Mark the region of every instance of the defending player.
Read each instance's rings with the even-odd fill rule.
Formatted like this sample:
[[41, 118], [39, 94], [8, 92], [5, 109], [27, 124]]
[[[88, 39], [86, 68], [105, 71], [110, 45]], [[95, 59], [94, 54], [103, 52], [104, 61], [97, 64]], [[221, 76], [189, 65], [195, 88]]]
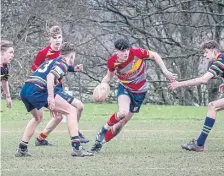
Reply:
[[9, 41], [5, 40], [1, 40], [1, 83], [3, 91], [6, 97], [7, 107], [10, 108], [12, 107], [12, 102], [10, 94], [9, 85], [8, 81], [9, 75], [8, 65], [12, 60], [14, 58], [14, 54], [13, 43]]
[[19, 148], [15, 156], [19, 157], [26, 156], [31, 156], [28, 152], [28, 143], [30, 139], [34, 133], [38, 124], [42, 121], [42, 117], [39, 110], [43, 107], [48, 107], [53, 115], [60, 114], [67, 115], [67, 120], [68, 130], [70, 134], [73, 151], [72, 152], [72, 156], [77, 156], [81, 157], [86, 156], [91, 156], [92, 154], [86, 151], [82, 148], [80, 144], [80, 140], [78, 134], [78, 125], [76, 108], [71, 105], [74, 98], [62, 90], [64, 89], [56, 89], [53, 87], [61, 83], [63, 77], [67, 74], [68, 70], [68, 66], [72, 66], [74, 64], [75, 56], [75, 52], [74, 45], [68, 43], [64, 43], [61, 48], [61, 55], [58, 59], [48, 60], [43, 63], [26, 81], [21, 91], [21, 98], [26, 107], [27, 111], [32, 113], [33, 117], [28, 123], [21, 141], [19, 145]]
[[126, 123], [130, 120], [134, 113], [138, 113], [145, 96], [148, 89], [146, 77], [146, 69], [145, 60], [148, 58], [152, 58], [159, 65], [166, 77], [170, 80], [176, 79], [176, 75], [168, 71], [161, 58], [157, 53], [152, 51], [139, 48], [130, 48], [129, 42], [124, 39], [119, 39], [114, 43], [116, 51], [115, 54], [110, 57], [107, 62], [108, 72], [107, 70], [107, 75], [103, 78], [102, 83], [108, 83], [112, 79], [116, 71], [117, 78], [119, 79], [118, 90], [117, 97], [118, 95], [118, 112], [116, 112], [112, 115], [104, 126], [99, 131], [96, 136], [96, 140], [94, 145], [90, 151], [93, 152], [99, 152], [103, 144], [110, 141], [113, 138], [120, 132]]
[[[174, 90], [178, 88], [189, 86], [194, 86], [207, 83], [210, 79], [214, 77], [219, 76], [223, 79], [224, 79], [224, 56], [220, 51], [219, 45], [216, 41], [212, 40], [202, 44], [202, 48], [204, 51], [204, 58], [208, 59], [214, 63], [210, 66], [208, 71], [203, 76], [193, 79], [185, 81], [179, 82], [174, 82], [170, 84], [170, 89]], [[199, 152], [203, 152], [204, 150], [204, 145], [207, 137], [213, 126], [215, 122], [217, 112], [224, 109], [224, 98], [208, 103], [208, 110], [207, 115], [205, 119], [204, 125], [201, 133], [197, 140], [193, 139], [191, 142], [182, 145], [182, 148], [187, 150]], [[224, 85], [223, 83], [220, 87], [220, 91], [224, 94]]]
[[[62, 31], [60, 27], [58, 26], [52, 26], [49, 33], [50, 37], [50, 45], [46, 46], [46, 47], [39, 51], [31, 67], [31, 71], [36, 71], [39, 66], [46, 60], [51, 60], [59, 57], [60, 53], [60, 48], [62, 41]], [[52, 144], [46, 140], [47, 136], [54, 130], [61, 121], [64, 118], [61, 116], [57, 116], [56, 118], [52, 118], [48, 123], [44, 129], [35, 140], [35, 145], [37, 146], [52, 145], [54, 144]], [[76, 99], [75, 98], [72, 104], [77, 109], [78, 121], [80, 120], [81, 114], [83, 110], [84, 105], [83, 104], [80, 100]], [[76, 67], [70, 66], [68, 70], [69, 72], [82, 71], [82, 65], [77, 65]], [[79, 135], [81, 143], [85, 143], [89, 142], [89, 140], [83, 136], [83, 135], [79, 130]], [[57, 86], [58, 89], [62, 89], [62, 84], [61, 84]]]

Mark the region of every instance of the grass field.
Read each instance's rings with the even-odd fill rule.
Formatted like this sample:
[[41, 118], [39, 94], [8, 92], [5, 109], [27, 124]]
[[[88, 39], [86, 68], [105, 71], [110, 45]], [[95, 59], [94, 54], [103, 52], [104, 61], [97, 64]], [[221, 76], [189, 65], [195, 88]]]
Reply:
[[[26, 125], [31, 116], [25, 110], [23, 104], [19, 101], [14, 101], [13, 110], [5, 109], [5, 101], [2, 101], [1, 124], [1, 166], [2, 176], [33, 176], [46, 175], [53, 176], [57, 175], [68, 176], [72, 175], [83, 176], [134, 176], [138, 175], [143, 176], [163, 176], [167, 175], [174, 176], [224, 176], [224, 113], [220, 111], [215, 125], [208, 138], [205, 152], [199, 153], [184, 151], [180, 148], [180, 144], [188, 142], [194, 137], [198, 136], [201, 130], [208, 107], [192, 107], [170, 106], [155, 106], [147, 105], [143, 106], [140, 113], [135, 115], [122, 132], [113, 140], [109, 143], [105, 145], [101, 152], [93, 157], [77, 158], [70, 156], [71, 151], [70, 140], [65, 123], [61, 123], [48, 139], [57, 145], [53, 147], [34, 147], [34, 137], [29, 144], [29, 151], [35, 156], [27, 158], [15, 158], [14, 155]], [[117, 109], [117, 105], [99, 104], [86, 104], [84, 112], [80, 123], [80, 127], [83, 133], [91, 140], [88, 144], [84, 145], [86, 149], [90, 148], [94, 141], [96, 132], [106, 121], [111, 114]], [[49, 113], [45, 110], [45, 118], [36, 131], [36, 136], [47, 123], [50, 118]]]

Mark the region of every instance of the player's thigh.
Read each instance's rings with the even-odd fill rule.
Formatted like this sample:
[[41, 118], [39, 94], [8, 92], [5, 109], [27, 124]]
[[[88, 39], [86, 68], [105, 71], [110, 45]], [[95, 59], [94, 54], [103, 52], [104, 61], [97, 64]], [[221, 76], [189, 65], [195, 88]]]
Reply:
[[76, 111], [75, 107], [72, 106], [69, 102], [59, 95], [57, 94], [55, 97], [55, 107], [53, 111], [56, 112], [66, 115], [73, 113], [77, 114], [76, 113]]
[[119, 95], [118, 98], [118, 104], [119, 112], [124, 111], [128, 113], [130, 108], [130, 104], [131, 100], [129, 96], [127, 95], [122, 94], [124, 95]]
[[124, 86], [120, 84], [119, 83], [117, 88], [118, 92], [117, 94], [118, 98], [118, 103], [119, 111], [124, 111], [129, 112], [131, 100], [130, 97], [128, 90], [124, 88]]
[[212, 105], [213, 103], [213, 105], [217, 111], [224, 110], [224, 98], [211, 102]]
[[73, 106], [78, 109], [83, 109], [84, 107], [83, 103], [79, 100], [75, 98], [74, 98], [71, 104]]

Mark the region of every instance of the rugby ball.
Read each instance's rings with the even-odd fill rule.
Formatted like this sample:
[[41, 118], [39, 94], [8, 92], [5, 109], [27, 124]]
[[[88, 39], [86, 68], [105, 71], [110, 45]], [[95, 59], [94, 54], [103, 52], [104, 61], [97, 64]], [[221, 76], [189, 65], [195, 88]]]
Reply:
[[94, 89], [93, 94], [93, 100], [97, 102], [102, 102], [108, 97], [110, 92], [110, 88], [109, 84], [105, 83], [101, 83]]

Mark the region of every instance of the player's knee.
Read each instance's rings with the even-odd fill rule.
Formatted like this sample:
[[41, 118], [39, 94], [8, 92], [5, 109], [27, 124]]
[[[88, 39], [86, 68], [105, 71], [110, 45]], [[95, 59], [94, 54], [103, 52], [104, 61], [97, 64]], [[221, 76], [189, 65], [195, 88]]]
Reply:
[[216, 106], [215, 106], [214, 102], [210, 102], [208, 105], [208, 109], [211, 110], [216, 110]]
[[64, 116], [60, 115], [55, 117], [56, 121], [60, 121], [64, 118], [62, 117]]
[[120, 110], [117, 115], [119, 119], [121, 119], [125, 118], [128, 114], [129, 112], [125, 110]]
[[32, 117], [34, 118], [36, 122], [40, 123], [43, 119], [43, 115], [37, 115]]
[[79, 111], [83, 111], [84, 107], [83, 103], [80, 101], [79, 101], [76, 106], [77, 110]]

